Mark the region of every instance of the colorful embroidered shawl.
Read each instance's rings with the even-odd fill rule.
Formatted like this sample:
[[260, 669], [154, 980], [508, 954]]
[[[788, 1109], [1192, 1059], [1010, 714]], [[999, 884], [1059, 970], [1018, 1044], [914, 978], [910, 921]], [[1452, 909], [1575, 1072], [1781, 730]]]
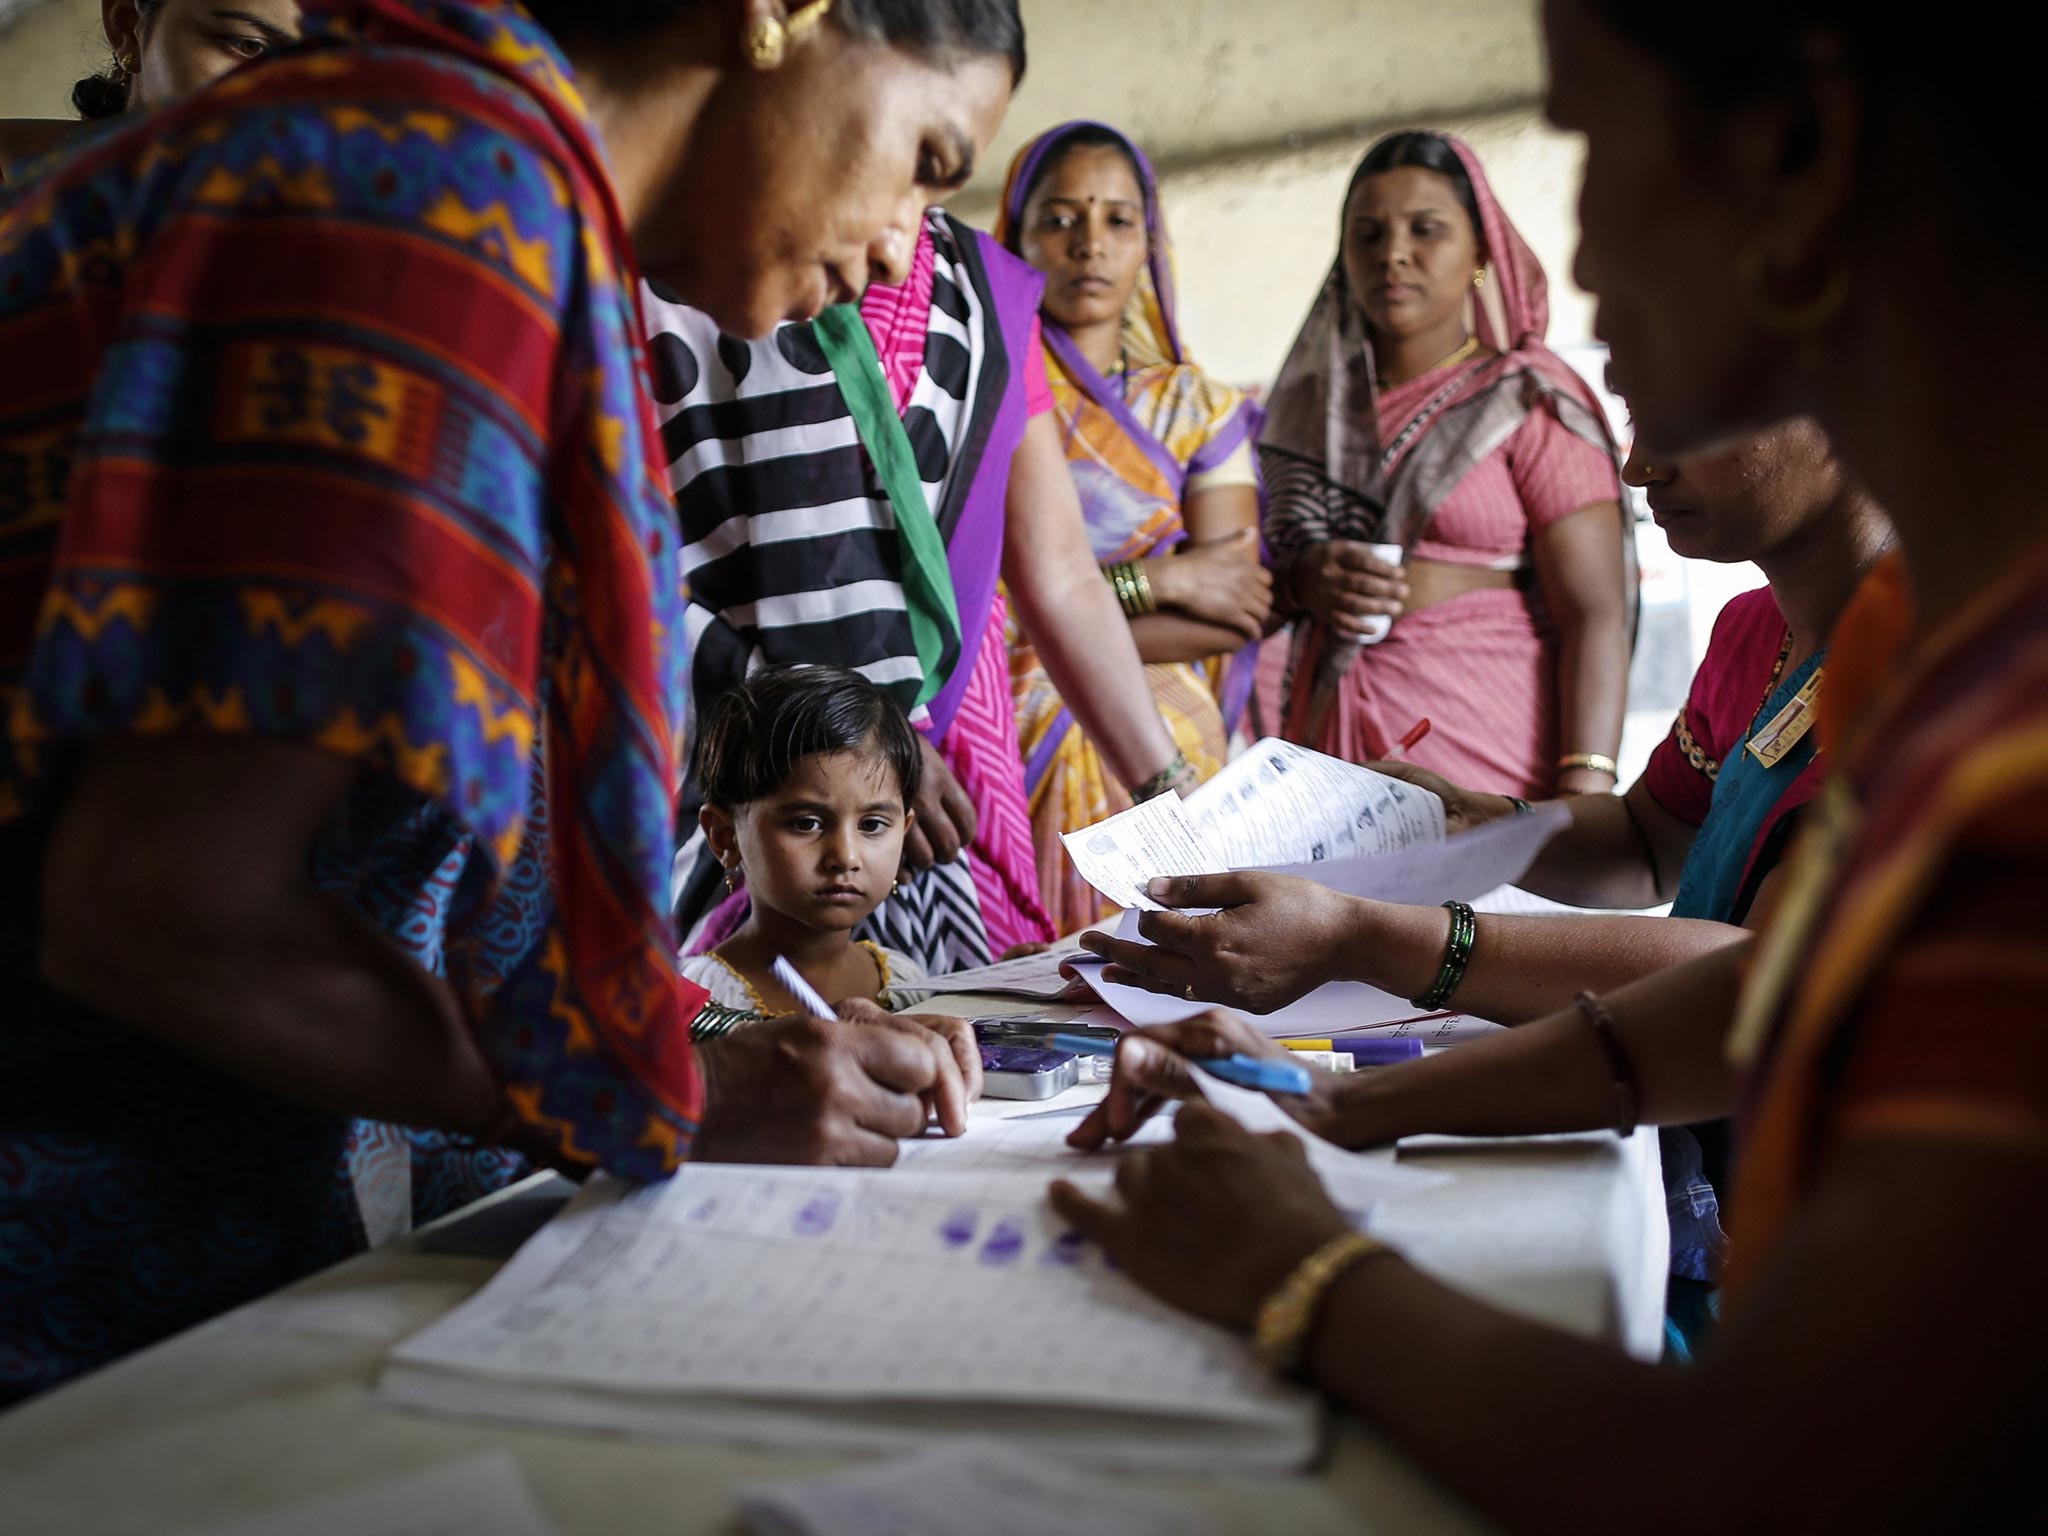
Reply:
[[79, 741], [111, 733], [250, 732], [313, 741], [398, 782], [470, 842], [447, 943], [447, 970], [527, 1130], [566, 1163], [658, 1178], [686, 1154], [702, 1098], [686, 1032], [704, 993], [677, 977], [667, 901], [680, 714], [682, 602], [671, 575], [675, 528], [645, 389], [630, 246], [587, 115], [552, 40], [517, 7], [498, 0], [338, 0], [307, 6], [308, 45], [89, 145], [0, 204], [0, 352], [38, 360], [0, 387], [0, 448], [50, 469], [0, 510], [0, 683], [10, 727], [0, 771], [0, 827], [45, 815]]

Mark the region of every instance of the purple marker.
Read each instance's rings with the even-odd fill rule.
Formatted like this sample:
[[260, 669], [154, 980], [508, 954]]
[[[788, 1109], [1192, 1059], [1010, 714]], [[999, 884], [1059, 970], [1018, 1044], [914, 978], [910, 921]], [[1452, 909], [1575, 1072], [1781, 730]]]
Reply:
[[1357, 1067], [1395, 1064], [1422, 1055], [1424, 1050], [1423, 1041], [1413, 1037], [1348, 1039], [1340, 1038], [1292, 1038], [1279, 1041], [1287, 1049], [1301, 1051], [1323, 1051], [1349, 1055]]

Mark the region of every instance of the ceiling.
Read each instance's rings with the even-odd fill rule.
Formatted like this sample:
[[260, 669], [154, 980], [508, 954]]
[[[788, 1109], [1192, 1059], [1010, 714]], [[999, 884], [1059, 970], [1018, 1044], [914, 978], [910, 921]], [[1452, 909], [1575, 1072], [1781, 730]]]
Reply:
[[1541, 94], [1542, 67], [1537, 0], [1088, 0], [1022, 0], [1030, 54], [1028, 74], [972, 190], [992, 193], [1018, 146], [1048, 126], [1077, 117], [1102, 117], [1131, 133], [1158, 163], [1177, 166], [1333, 136], [1367, 124], [1469, 115], [1534, 102]]
[[[1537, 0], [1021, 0], [1031, 56], [1027, 77], [970, 192], [991, 197], [1018, 145], [1044, 128], [1075, 117], [1104, 117], [1132, 134], [1162, 167], [1174, 168], [1331, 137], [1368, 125], [1466, 116], [1535, 102], [1542, 82]], [[89, 30], [90, 0], [0, 0], [0, 29], [48, 3], [76, 13], [81, 32]]]

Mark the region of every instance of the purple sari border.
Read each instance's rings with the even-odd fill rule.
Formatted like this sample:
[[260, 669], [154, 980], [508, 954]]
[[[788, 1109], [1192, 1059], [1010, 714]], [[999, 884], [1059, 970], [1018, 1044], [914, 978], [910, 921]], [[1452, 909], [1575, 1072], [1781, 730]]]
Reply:
[[1042, 332], [1048, 349], [1053, 351], [1070, 377], [1089, 399], [1108, 413], [1120, 428], [1165, 475], [1177, 499], [1180, 495], [1189, 472], [1163, 443], [1131, 413], [1127, 403], [1109, 387], [1109, 380], [1085, 358], [1064, 328], [1041, 318]]
[[1037, 748], [1025, 763], [1025, 786], [1027, 798], [1035, 797], [1045, 776], [1055, 763], [1075, 723], [1070, 708], [1062, 707], [1052, 724], [1043, 734]]

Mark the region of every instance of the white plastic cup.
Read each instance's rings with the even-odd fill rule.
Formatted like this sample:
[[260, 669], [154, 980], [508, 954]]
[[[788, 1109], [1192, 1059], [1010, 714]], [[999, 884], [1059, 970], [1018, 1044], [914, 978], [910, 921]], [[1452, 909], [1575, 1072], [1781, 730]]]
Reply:
[[[1356, 643], [1363, 645], [1375, 644], [1386, 638], [1394, 622], [1394, 615], [1378, 614], [1366, 617], [1363, 632], [1358, 635]], [[1405, 547], [1399, 544], [1387, 543], [1369, 543], [1364, 547], [1377, 559], [1398, 569], [1405, 564]]]

